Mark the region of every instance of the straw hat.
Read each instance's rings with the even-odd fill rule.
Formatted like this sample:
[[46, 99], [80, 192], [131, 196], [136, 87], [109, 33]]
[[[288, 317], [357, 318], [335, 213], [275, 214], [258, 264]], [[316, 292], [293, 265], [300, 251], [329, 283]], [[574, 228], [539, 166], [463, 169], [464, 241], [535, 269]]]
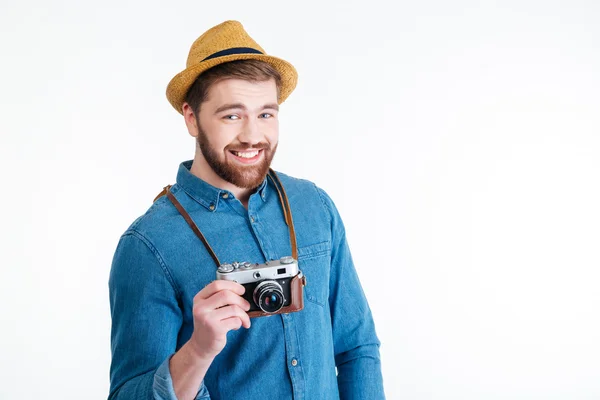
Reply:
[[200, 36], [192, 45], [188, 57], [185, 70], [176, 75], [168, 84], [166, 94], [171, 105], [180, 113], [188, 90], [201, 73], [219, 64], [236, 60], [254, 59], [264, 61], [270, 64], [280, 73], [282, 79], [279, 100], [279, 105], [291, 94], [297, 83], [297, 72], [291, 64], [281, 59], [266, 54], [262, 47], [257, 44], [247, 33], [240, 22], [229, 20], [213, 27]]

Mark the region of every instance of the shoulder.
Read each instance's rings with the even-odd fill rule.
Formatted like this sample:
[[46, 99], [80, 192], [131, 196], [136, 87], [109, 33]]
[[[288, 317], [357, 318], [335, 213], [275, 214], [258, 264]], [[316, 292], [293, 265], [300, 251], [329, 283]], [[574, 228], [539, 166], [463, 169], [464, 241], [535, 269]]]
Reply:
[[317, 196], [323, 200], [331, 201], [330, 197], [323, 188], [320, 187], [313, 182], [307, 179], [294, 177], [279, 171], [276, 171], [277, 175], [281, 181], [285, 188], [286, 192], [292, 191], [296, 194], [298, 193], [308, 195], [313, 194], [311, 195]]
[[291, 176], [285, 173], [279, 171], [275, 171], [278, 178], [279, 178], [286, 189], [290, 188], [299, 189], [310, 189], [316, 187], [316, 186], [312, 181], [305, 179]]
[[[123, 234], [123, 236], [130, 235], [136, 236], [144, 240], [148, 245], [152, 245], [158, 237], [163, 236], [160, 234], [165, 232], [165, 228], [173, 224], [178, 224], [178, 214], [175, 208], [165, 195], [154, 201], [144, 213], [136, 218], [129, 226]], [[175, 194], [181, 189], [174, 185], [171, 190]]]
[[324, 215], [330, 222], [337, 214], [337, 210], [334, 202], [326, 190], [309, 180], [301, 178], [293, 177], [282, 172], [276, 171], [277, 175], [282, 183], [291, 203], [295, 200], [295, 203], [299, 203], [302, 208], [310, 207], [317, 207], [321, 209]]
[[150, 205], [146, 212], [135, 219], [125, 231], [120, 236], [112, 261], [109, 282], [109, 287], [113, 290], [120, 287], [129, 291], [142, 284], [150, 284], [158, 282], [167, 282], [177, 295], [181, 293], [181, 287], [178, 283], [172, 271], [168, 266], [168, 259], [164, 257], [171, 250], [165, 245], [168, 231], [165, 227], [176, 223], [175, 210], [165, 195]]

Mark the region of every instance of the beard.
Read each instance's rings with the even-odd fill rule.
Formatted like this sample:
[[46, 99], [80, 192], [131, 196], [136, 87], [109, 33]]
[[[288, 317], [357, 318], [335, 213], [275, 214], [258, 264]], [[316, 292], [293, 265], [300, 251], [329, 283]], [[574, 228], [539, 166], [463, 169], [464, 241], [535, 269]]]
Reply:
[[210, 144], [207, 135], [200, 125], [198, 118], [196, 118], [198, 133], [196, 140], [199, 147], [206, 161], [213, 171], [222, 179], [240, 188], [253, 189], [259, 186], [265, 180], [277, 148], [277, 144], [271, 148], [270, 143], [266, 142], [259, 143], [250, 147], [239, 144], [230, 144], [223, 149], [225, 154], [232, 150], [262, 150], [262, 156], [259, 164], [249, 165], [240, 165], [228, 160], [226, 154], [222, 157]]

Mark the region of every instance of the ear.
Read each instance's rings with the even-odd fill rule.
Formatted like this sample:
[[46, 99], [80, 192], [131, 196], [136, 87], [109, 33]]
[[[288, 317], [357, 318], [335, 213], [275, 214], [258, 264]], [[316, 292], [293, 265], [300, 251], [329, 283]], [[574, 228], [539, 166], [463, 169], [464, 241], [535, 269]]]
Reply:
[[182, 112], [189, 134], [193, 137], [198, 137], [198, 130], [196, 118], [195, 114], [191, 106], [185, 101], [182, 106]]

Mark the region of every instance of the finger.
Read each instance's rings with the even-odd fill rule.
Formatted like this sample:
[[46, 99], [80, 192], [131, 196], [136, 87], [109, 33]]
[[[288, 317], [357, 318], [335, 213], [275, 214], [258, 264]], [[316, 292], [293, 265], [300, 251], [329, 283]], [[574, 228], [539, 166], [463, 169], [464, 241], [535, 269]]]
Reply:
[[230, 305], [216, 310], [212, 313], [211, 317], [218, 321], [222, 322], [227, 319], [234, 317], [238, 318], [242, 321], [242, 325], [246, 328], [249, 328], [251, 324], [250, 319], [247, 313], [237, 305]]
[[238, 317], [231, 317], [221, 321], [221, 325], [225, 332], [229, 332], [231, 330], [238, 330], [243, 324], [242, 320]]
[[214, 294], [209, 298], [204, 301], [203, 308], [210, 310], [217, 309], [229, 305], [237, 305], [244, 310], [247, 311], [250, 309], [250, 303], [239, 295], [229, 290], [223, 290]]
[[199, 299], [206, 299], [210, 297], [217, 292], [224, 290], [229, 290], [241, 296], [245, 291], [245, 287], [240, 284], [236, 282], [223, 280], [215, 280], [206, 286], [206, 287], [196, 294], [194, 300]]

